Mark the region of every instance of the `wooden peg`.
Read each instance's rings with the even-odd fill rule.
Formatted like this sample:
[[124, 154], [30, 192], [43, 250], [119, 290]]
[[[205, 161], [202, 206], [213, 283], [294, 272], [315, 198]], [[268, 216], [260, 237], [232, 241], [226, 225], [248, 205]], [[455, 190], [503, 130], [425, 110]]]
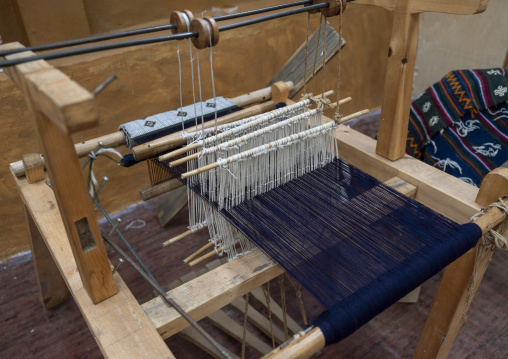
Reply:
[[188, 263], [189, 266], [192, 267], [197, 265], [211, 258], [220, 253], [222, 253], [222, 248], [220, 247], [216, 247], [218, 248]]
[[182, 10], [184, 11], [176, 11], [170, 14], [170, 23], [178, 25], [177, 26], [177, 28], [171, 30], [173, 34], [188, 32], [190, 31], [190, 26], [191, 22], [195, 19], [191, 11], [187, 10]]
[[[314, 0], [312, 5], [328, 2], [329, 6], [325, 8], [320, 9], [321, 14], [326, 17], [331, 17], [336, 16], [340, 14], [342, 8], [342, 12], [344, 12], [346, 8], [346, 0]], [[342, 5], [341, 7], [341, 3], [342, 1]]]
[[27, 179], [30, 184], [43, 180], [45, 178], [44, 171], [44, 163], [42, 158], [40, 154], [36, 153], [31, 153], [22, 156], [22, 161], [25, 173]]
[[204, 17], [202, 18], [198, 18], [191, 21], [190, 31], [193, 32], [195, 31], [198, 32], [198, 37], [192, 37], [191, 41], [197, 49], [203, 49], [207, 47], [214, 46], [218, 43], [219, 39], [219, 32], [218, 27], [214, 19], [209, 17]]
[[210, 241], [208, 243], [189, 256], [182, 261], [187, 264], [188, 263], [205, 251], [205, 250], [214, 246], [214, 242]]
[[288, 98], [289, 92], [289, 88], [284, 81], [278, 81], [271, 86], [272, 102], [273, 100], [276, 104], [282, 102], [286, 102]]

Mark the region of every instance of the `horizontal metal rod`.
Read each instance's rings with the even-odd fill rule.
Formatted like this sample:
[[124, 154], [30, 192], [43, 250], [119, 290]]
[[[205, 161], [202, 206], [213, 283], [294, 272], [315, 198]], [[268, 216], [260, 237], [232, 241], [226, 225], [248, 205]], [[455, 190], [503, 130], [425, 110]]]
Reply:
[[328, 7], [330, 3], [326, 2], [325, 3], [321, 3], [304, 7], [303, 8], [295, 9], [269, 15], [264, 16], [227, 25], [219, 26], [219, 31], [226, 31], [243, 27], [263, 22], [288, 16], [302, 13], [310, 11]]
[[[194, 31], [170, 35], [148, 38], [127, 41], [93, 46], [74, 49], [65, 50], [58, 52], [49, 53], [16, 59], [0, 61], [0, 67], [6, 67], [37, 60], [48, 60], [72, 56], [96, 52], [133, 46], [143, 45], [162, 42], [175, 40], [179, 40], [198, 36], [198, 33]], [[226, 31], [279, 18], [296, 14], [328, 7], [330, 3], [326, 2], [297, 9], [289, 10], [257, 18], [219, 27], [219, 31]], [[28, 51], [25, 47], [24, 51]]]
[[[28, 47], [21, 49], [13, 49], [0, 51], [0, 56], [5, 56], [16, 53], [27, 51], [42, 51], [58, 49], [66, 47], [74, 46], [103, 41], [120, 38], [167, 30], [176, 29], [177, 25], [175, 24], [169, 24], [130, 30], [108, 34], [99, 35], [53, 43], [49, 44], [45, 44]], [[215, 21], [222, 21], [264, 13], [301, 5], [311, 4], [313, 0], [301, 0], [294, 2], [278, 5], [252, 10], [231, 14], [213, 17]]]
[[176, 24], [170, 24], [166, 25], [163, 25], [138, 29], [131, 30], [120, 32], [93, 36], [82, 38], [47, 44], [37, 45], [18, 49], [6, 50], [0, 51], [0, 56], [5, 56], [16, 53], [27, 51], [41, 51], [52, 50], [61, 48], [103, 41], [137, 35], [174, 29], [176, 28]]

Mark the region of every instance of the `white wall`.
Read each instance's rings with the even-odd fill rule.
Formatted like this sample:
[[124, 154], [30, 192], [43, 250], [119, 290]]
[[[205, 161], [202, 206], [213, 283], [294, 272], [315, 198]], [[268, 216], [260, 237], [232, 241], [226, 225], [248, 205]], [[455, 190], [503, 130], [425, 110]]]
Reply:
[[413, 89], [413, 94], [417, 95], [424, 91], [427, 87], [438, 81], [449, 71], [460, 69], [499, 67], [503, 66], [508, 50], [508, 0], [490, 0], [487, 9], [484, 13], [469, 16], [432, 13], [423, 13], [420, 18], [420, 31]]

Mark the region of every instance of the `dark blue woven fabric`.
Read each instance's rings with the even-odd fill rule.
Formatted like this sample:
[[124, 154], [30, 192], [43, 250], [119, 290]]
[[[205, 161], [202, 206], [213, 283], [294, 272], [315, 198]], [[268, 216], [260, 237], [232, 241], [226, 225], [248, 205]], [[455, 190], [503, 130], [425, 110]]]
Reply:
[[221, 211], [231, 222], [315, 296], [330, 311], [316, 322], [324, 331], [328, 345], [341, 340], [475, 245], [481, 235], [478, 226], [471, 224], [461, 226], [386, 186], [374, 178], [340, 160], [336, 160], [324, 167], [230, 209]]
[[[443, 268], [475, 245], [481, 235], [479, 227], [473, 224], [459, 225], [389, 187], [369, 175], [341, 160], [337, 159], [325, 166], [232, 208], [219, 212], [299, 282], [329, 310], [315, 321], [325, 335], [327, 344], [332, 344], [344, 338]], [[170, 169], [175, 176], [187, 169], [183, 166]]]

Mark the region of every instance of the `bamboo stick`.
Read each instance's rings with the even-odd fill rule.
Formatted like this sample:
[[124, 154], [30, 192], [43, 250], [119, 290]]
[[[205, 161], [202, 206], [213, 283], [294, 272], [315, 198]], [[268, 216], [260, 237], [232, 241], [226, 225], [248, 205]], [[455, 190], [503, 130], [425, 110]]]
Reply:
[[213, 246], [213, 242], [211, 241], [208, 242], [208, 243], [199, 249], [183, 260], [183, 262], [187, 264], [188, 263], [202, 253], [207, 249]]
[[[188, 263], [189, 266], [192, 267], [197, 265], [201, 263], [206, 260], [211, 258], [218, 254], [216, 250], [214, 248], [214, 250]], [[222, 248], [220, 247], [219, 247], [216, 249], [222, 252]]]
[[193, 233], [192, 230], [188, 230], [164, 242], [163, 245], [165, 247], [178, 241]]

